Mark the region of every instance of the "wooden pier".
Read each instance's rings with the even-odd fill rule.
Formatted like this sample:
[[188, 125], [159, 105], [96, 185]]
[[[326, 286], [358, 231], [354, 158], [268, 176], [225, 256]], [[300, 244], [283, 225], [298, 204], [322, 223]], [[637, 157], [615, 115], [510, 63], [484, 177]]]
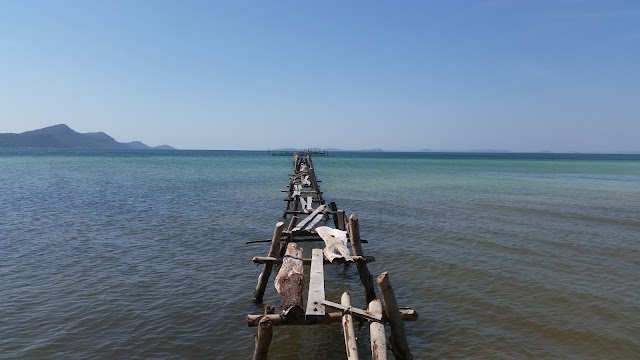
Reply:
[[[276, 223], [271, 240], [250, 241], [246, 243], [269, 243], [270, 247], [266, 256], [255, 256], [252, 262], [263, 265], [254, 294], [254, 302], [261, 304], [274, 266], [279, 266], [273, 283], [281, 299], [281, 312], [275, 313], [275, 306], [265, 305], [263, 314], [247, 314], [246, 321], [249, 327], [257, 327], [253, 359], [267, 359], [270, 343], [274, 335], [274, 327], [288, 325], [308, 325], [341, 323], [343, 329], [346, 358], [350, 360], [359, 359], [354, 326], [355, 319], [369, 324], [372, 359], [386, 359], [388, 347], [397, 359], [412, 359], [405, 332], [403, 321], [416, 321], [419, 315], [412, 308], [399, 308], [387, 271], [380, 274], [376, 280], [382, 298], [377, 296], [374, 286], [373, 275], [369, 272], [367, 264], [376, 260], [371, 256], [365, 256], [361, 245], [367, 242], [360, 237], [359, 221], [355, 213], [346, 218], [345, 210], [340, 210], [334, 202], [327, 204], [320, 189], [312, 159], [313, 152], [294, 152], [293, 157], [293, 173], [290, 177], [286, 193], [283, 221]], [[341, 299], [326, 299], [325, 294], [324, 267], [336, 264], [352, 263], [356, 265], [366, 301], [359, 307], [352, 304], [349, 292], [343, 293]], [[297, 244], [308, 241], [313, 247], [310, 258], [303, 258], [302, 249]], [[304, 279], [305, 270], [310, 274], [305, 306], [303, 299]], [[385, 322], [389, 325], [390, 333], [389, 342], [385, 331]]]
[[328, 156], [330, 152], [326, 149], [321, 149], [312, 148], [308, 149], [301, 150], [293, 149], [288, 149], [270, 150], [266, 150], [273, 156], [295, 156], [295, 154], [304, 154], [308, 153], [312, 156]]

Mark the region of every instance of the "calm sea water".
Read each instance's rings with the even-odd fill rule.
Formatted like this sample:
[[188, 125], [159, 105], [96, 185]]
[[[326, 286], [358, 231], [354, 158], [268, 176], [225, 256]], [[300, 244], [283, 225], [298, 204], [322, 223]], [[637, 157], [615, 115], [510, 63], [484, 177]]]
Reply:
[[[269, 244], [244, 244], [249, 240], [269, 239], [284, 207], [282, 192], [291, 169], [290, 157], [272, 157], [263, 152], [168, 151], [4, 150], [0, 150], [0, 359], [150, 358], [250, 359], [255, 329], [246, 327], [244, 315], [261, 310], [250, 301], [260, 269], [251, 262], [252, 255], [266, 255]], [[360, 218], [365, 254], [377, 257], [369, 268], [374, 275], [388, 270], [400, 305], [414, 307], [420, 314], [419, 321], [405, 325], [415, 359], [637, 359], [640, 355], [640, 156], [466, 154], [336, 153], [314, 160], [326, 199]], [[344, 359], [340, 326], [276, 327], [270, 353], [273, 359]], [[342, 291], [352, 290], [354, 305], [365, 306], [355, 267], [335, 266], [326, 268], [327, 298], [337, 301]], [[370, 357], [367, 329], [357, 330], [361, 359]], [[278, 296], [270, 282], [264, 302], [279, 304]]]

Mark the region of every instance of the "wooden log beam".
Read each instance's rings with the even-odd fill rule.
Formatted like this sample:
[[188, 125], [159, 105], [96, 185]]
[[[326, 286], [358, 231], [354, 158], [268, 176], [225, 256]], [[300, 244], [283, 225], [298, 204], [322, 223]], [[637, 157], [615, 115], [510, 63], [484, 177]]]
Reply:
[[274, 281], [277, 292], [281, 295], [282, 301], [282, 313], [285, 318], [290, 319], [294, 319], [303, 316], [302, 298], [304, 283], [304, 277], [302, 259], [302, 248], [298, 248], [296, 243], [290, 243], [287, 247], [285, 256], [281, 267]]
[[[266, 316], [272, 321], [273, 326], [296, 325], [332, 324], [333, 323], [340, 322], [344, 312], [340, 311], [336, 312], [325, 312], [325, 316], [319, 317], [306, 317], [290, 320], [285, 319], [281, 314], [273, 314], [269, 315], [257, 314], [250, 314], [246, 316], [247, 327], [254, 327], [258, 326], [260, 319]], [[402, 316], [403, 321], [416, 321], [418, 318], [418, 314], [414, 309], [408, 308], [400, 308], [400, 312]], [[383, 321], [387, 322], [386, 318], [383, 313]]]
[[[365, 296], [368, 303], [374, 300], [376, 297], [373, 281], [373, 277], [369, 271], [366, 263], [357, 263], [357, 268], [362, 285], [365, 291]], [[363, 252], [361, 244], [362, 240], [360, 239], [359, 222], [357, 215], [353, 214], [349, 218], [348, 227], [353, 253], [357, 256], [363, 256]]]
[[[259, 276], [256, 288], [254, 293], [254, 297], [253, 301], [256, 303], [261, 303], [264, 295], [265, 289], [272, 271], [273, 264], [268, 264], [267, 262], [264, 266], [260, 275]], [[285, 223], [281, 221], [276, 224], [273, 235], [271, 245], [268, 256], [273, 257], [277, 254], [280, 244], [284, 224]]]
[[[347, 358], [347, 360], [358, 360], [359, 358], [357, 348], [356, 337], [354, 327], [353, 316], [349, 312], [345, 312], [343, 316], [341, 321], [345, 343], [345, 347]], [[351, 309], [351, 298], [349, 292], [343, 292], [341, 299], [341, 305]]]
[[257, 333], [255, 337], [255, 346], [254, 353], [252, 359], [255, 360], [267, 360], [269, 347], [271, 341], [273, 336], [273, 325], [269, 317], [265, 316], [259, 321]]
[[[283, 257], [266, 257], [256, 256], [251, 260], [257, 264], [264, 264], [269, 262], [273, 264], [283, 264]], [[370, 263], [375, 261], [375, 257], [371, 256], [352, 256], [352, 260], [357, 263], [360, 262]], [[343, 258], [336, 258], [333, 263], [331, 263], [328, 259], [324, 258], [323, 261], [324, 264], [346, 264], [348, 261]], [[302, 258], [303, 265], [310, 265], [312, 258]]]
[[384, 272], [377, 277], [377, 282], [383, 297], [384, 303], [385, 313], [389, 321], [391, 332], [391, 338], [390, 342], [392, 351], [397, 360], [410, 360], [413, 358], [409, 348], [403, 322], [399, 310], [393, 289], [390, 282], [388, 272]]
[[[377, 360], [386, 360], [387, 358], [386, 333], [385, 335], [385, 331], [383, 322], [372, 321], [370, 324], [370, 335], [372, 355], [372, 359]], [[368, 311], [375, 314], [382, 314], [382, 305], [380, 299], [377, 298], [370, 302], [368, 307]]]

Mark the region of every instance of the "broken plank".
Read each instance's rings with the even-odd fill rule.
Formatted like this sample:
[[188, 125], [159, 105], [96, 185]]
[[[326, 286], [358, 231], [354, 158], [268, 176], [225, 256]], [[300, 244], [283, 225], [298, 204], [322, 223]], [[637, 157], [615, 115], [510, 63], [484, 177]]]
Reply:
[[294, 232], [305, 228], [307, 224], [313, 220], [313, 218], [325, 209], [325, 205], [320, 205], [316, 210], [300, 222], [293, 230]]

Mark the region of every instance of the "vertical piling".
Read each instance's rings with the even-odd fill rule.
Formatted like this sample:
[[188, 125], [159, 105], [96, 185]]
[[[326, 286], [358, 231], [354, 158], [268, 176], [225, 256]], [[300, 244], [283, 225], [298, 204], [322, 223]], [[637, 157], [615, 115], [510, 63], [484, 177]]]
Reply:
[[[353, 317], [349, 312], [345, 312], [341, 320], [345, 342], [346, 354], [348, 360], [358, 360], [358, 356], [356, 338], [355, 332], [354, 328]], [[347, 307], [351, 307], [351, 301], [349, 292], [344, 292], [341, 298], [341, 304]]]
[[265, 316], [260, 321], [258, 327], [257, 333], [255, 339], [255, 346], [254, 353], [252, 359], [255, 360], [267, 360], [269, 347], [271, 341], [273, 336], [273, 326], [271, 320]]
[[[366, 300], [368, 303], [372, 301], [376, 298], [373, 282], [373, 277], [369, 271], [366, 262], [357, 262], [357, 268], [361, 282], [365, 291]], [[359, 230], [359, 221], [357, 215], [353, 214], [349, 218], [348, 227], [353, 254], [357, 256], [364, 256], [362, 248]]]
[[[264, 265], [264, 266], [260, 275], [259, 276], [257, 285], [254, 293], [254, 297], [253, 301], [256, 303], [261, 303], [263, 299], [264, 293], [272, 270], [273, 264], [268, 263]], [[273, 235], [271, 245], [268, 256], [273, 258], [277, 253], [280, 247], [280, 243], [284, 225], [284, 222], [281, 221], [276, 224]]]
[[338, 228], [337, 226], [338, 229], [343, 231], [346, 230], [345, 222], [346, 218], [344, 210], [338, 210], [337, 212]]
[[[370, 324], [370, 333], [372, 356], [372, 360], [387, 360], [387, 354], [386, 337], [385, 333], [384, 324], [380, 321], [372, 321]], [[369, 312], [377, 314], [382, 314], [382, 305], [380, 299], [377, 298], [369, 303], [368, 310]]]
[[339, 225], [337, 216], [337, 206], [335, 202], [330, 202], [328, 206], [331, 211], [334, 224], [335, 229], [339, 229]]
[[384, 272], [377, 277], [377, 281], [383, 298], [385, 311], [391, 330], [391, 349], [397, 360], [411, 360], [412, 358], [408, 344], [403, 322], [397, 303], [394, 292], [389, 279], [388, 272]]

